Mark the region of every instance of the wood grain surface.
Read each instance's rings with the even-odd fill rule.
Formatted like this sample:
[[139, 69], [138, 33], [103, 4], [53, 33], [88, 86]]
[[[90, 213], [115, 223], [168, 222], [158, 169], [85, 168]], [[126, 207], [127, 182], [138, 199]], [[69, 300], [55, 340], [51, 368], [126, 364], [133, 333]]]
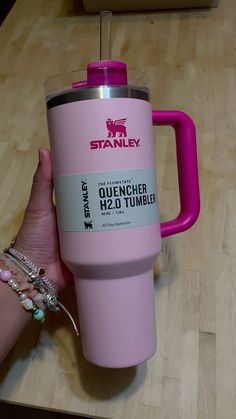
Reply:
[[[40, 330], [33, 322], [0, 369], [0, 399], [8, 402], [97, 417], [122, 419], [235, 419], [236, 415], [236, 142], [236, 11], [234, 0], [222, 0], [217, 9], [165, 12], [118, 14], [113, 16], [113, 57], [127, 62], [130, 67], [143, 69], [149, 74], [153, 107], [182, 109], [191, 115], [197, 126], [202, 209], [198, 223], [188, 232], [163, 240], [163, 249], [155, 268], [155, 278], [158, 348], [156, 355], [144, 365], [123, 370], [106, 370], [92, 365], [84, 360], [79, 340], [74, 336], [69, 322], [64, 316], [50, 317]], [[20, 225], [29, 194], [33, 175], [37, 162], [37, 148], [48, 143], [43, 83], [52, 75], [85, 66], [87, 62], [99, 58], [99, 18], [95, 15], [84, 15], [73, 0], [18, 0], [0, 29], [0, 81], [1, 85], [0, 164], [0, 244], [5, 246]], [[161, 219], [168, 219], [178, 213], [178, 202], [175, 149], [172, 129], [155, 127]], [[62, 301], [72, 306], [72, 312], [77, 313], [72, 288], [63, 293]]]

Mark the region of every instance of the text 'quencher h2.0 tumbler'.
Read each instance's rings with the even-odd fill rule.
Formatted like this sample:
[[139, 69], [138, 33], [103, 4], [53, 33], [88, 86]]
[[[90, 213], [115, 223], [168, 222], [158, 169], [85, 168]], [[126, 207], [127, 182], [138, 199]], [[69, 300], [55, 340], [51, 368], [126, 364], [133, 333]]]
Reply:
[[[91, 362], [104, 367], [127, 367], [141, 363], [151, 357], [156, 349], [156, 334], [153, 271], [154, 263], [161, 249], [161, 237], [181, 232], [191, 227], [198, 217], [200, 207], [195, 129], [189, 116], [177, 110], [151, 110], [146, 75], [138, 71], [127, 71], [126, 63], [102, 59], [88, 64], [85, 77], [82, 71], [63, 74], [52, 79], [46, 84], [49, 134], [51, 147], [60, 245], [62, 258], [74, 275], [78, 306], [81, 336], [84, 355]], [[159, 223], [154, 146], [153, 125], [171, 125], [175, 131], [180, 202], [180, 214], [173, 220]]]

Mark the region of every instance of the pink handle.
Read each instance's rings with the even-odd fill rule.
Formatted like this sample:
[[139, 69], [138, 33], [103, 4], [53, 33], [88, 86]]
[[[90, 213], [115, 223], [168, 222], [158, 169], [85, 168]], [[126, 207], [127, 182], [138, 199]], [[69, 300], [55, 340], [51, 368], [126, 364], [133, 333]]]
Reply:
[[174, 219], [161, 223], [161, 236], [164, 237], [184, 231], [190, 228], [194, 224], [198, 217], [200, 210], [200, 199], [198, 175], [196, 140], [196, 133], [194, 124], [191, 118], [186, 114], [180, 111], [174, 110], [152, 110], [152, 117], [154, 125], [170, 125], [175, 129], [176, 145], [177, 161], [179, 188], [180, 204], [181, 207], [179, 215]]

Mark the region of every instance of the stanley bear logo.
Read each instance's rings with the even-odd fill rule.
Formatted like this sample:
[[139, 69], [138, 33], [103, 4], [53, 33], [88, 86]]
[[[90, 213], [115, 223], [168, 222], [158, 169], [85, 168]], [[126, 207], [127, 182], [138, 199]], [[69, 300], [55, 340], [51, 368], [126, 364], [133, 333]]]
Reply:
[[92, 221], [90, 222], [86, 222], [85, 220], [84, 224], [85, 230], [92, 229], [93, 229]]
[[109, 118], [106, 120], [106, 124], [108, 131], [108, 138], [115, 137], [117, 133], [118, 135], [119, 133], [119, 137], [127, 137], [126, 126], [125, 128], [126, 118], [121, 119], [117, 120], [114, 121]]
[[107, 138], [103, 139], [94, 139], [89, 142], [91, 150], [104, 149], [108, 148], [109, 149], [132, 148], [136, 148], [140, 147], [140, 142], [141, 142], [139, 138], [127, 138], [127, 131], [126, 124], [127, 118], [113, 120], [109, 117], [106, 121], [106, 126], [108, 131]]

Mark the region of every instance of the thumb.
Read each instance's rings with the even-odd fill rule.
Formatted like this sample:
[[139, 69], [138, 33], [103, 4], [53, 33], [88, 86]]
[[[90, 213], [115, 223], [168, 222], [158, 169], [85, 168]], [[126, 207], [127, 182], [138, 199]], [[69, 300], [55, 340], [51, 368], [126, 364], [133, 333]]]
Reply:
[[39, 160], [37, 168], [33, 178], [33, 182], [29, 202], [27, 208], [27, 212], [33, 214], [37, 215], [42, 215], [46, 214], [52, 210], [54, 210], [53, 199], [52, 200], [53, 190], [53, 182], [52, 171], [51, 156], [49, 151], [45, 148], [39, 148]]

